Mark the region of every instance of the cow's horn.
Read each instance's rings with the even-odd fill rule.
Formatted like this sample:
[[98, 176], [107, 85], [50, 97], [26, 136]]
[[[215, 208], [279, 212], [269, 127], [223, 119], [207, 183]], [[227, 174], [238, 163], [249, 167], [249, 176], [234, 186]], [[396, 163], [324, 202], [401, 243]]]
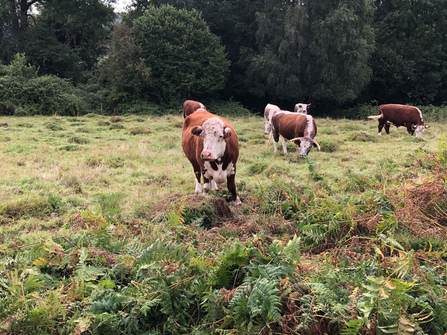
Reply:
[[319, 152], [321, 148], [319, 144], [319, 143], [314, 140], [313, 139], [314, 144], [316, 144], [318, 148]]
[[296, 137], [298, 138], [294, 138], [289, 141], [293, 142], [297, 140], [300, 140], [304, 137]]

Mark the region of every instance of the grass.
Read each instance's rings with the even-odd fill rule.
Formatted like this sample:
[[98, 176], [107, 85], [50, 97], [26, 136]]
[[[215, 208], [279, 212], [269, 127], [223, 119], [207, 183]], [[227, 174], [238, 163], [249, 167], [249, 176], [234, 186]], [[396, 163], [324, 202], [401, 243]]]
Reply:
[[[141, 272], [131, 272], [142, 250], [163, 240], [170, 259], [155, 259], [140, 269], [148, 272], [153, 266], [174, 272], [181, 265], [180, 254], [168, 251], [171, 241], [185, 246], [196, 255], [185, 260], [188, 264], [194, 261], [208, 271], [222, 260], [231, 271], [225, 268], [222, 273], [231, 273], [244, 258], [230, 257], [238, 247], [238, 241], [255, 248], [267, 264], [280, 254], [274, 240], [282, 241], [285, 246], [297, 234], [301, 242], [299, 268], [305, 275], [296, 274], [296, 282], [315, 281], [322, 283], [334, 273], [333, 266], [342, 271], [345, 261], [364, 272], [369, 265], [361, 259], [380, 249], [388, 259], [394, 258], [391, 236], [403, 245], [402, 255], [409, 255], [412, 250], [425, 250], [418, 255], [430, 266], [430, 262], [423, 252], [432, 255], [428, 245], [435, 246], [440, 264], [445, 252], [447, 200], [443, 198], [445, 175], [438, 162], [446, 163], [446, 124], [433, 122], [422, 138], [410, 137], [405, 129], [392, 127], [390, 135], [377, 136], [377, 121], [317, 118], [318, 133], [315, 139], [322, 145], [321, 152], [314, 147], [306, 159], [300, 158], [296, 145], [288, 143], [288, 154], [273, 153], [273, 144], [266, 148], [267, 136], [260, 116], [228, 116], [239, 136], [240, 154], [237, 166], [236, 185], [243, 204], [238, 207], [233, 206], [228, 190], [219, 190], [206, 199], [193, 195], [195, 187], [193, 171], [181, 148], [181, 113], [167, 116], [120, 116], [120, 121], [91, 113], [81, 118], [57, 117], [0, 117], [0, 123], [10, 125], [0, 129], [0, 251], [6, 258], [0, 264], [0, 274], [9, 276], [8, 285], [12, 285], [15, 268], [26, 277], [28, 268], [45, 272], [45, 281], [52, 277], [78, 305], [91, 306], [91, 298], [105, 287], [127, 287], [130, 291]], [[356, 284], [346, 277], [343, 284], [348, 304]], [[4, 306], [0, 302], [0, 317], [14, 315], [16, 311]], [[11, 316], [0, 327], [4, 330], [17, 325]], [[230, 290], [243, 283], [236, 275], [231, 281]], [[344, 257], [356, 249], [357, 255], [348, 262]], [[87, 317], [70, 324], [82, 322], [88, 327], [92, 319]], [[295, 299], [291, 296], [283, 312], [287, 314], [292, 303]], [[28, 309], [17, 303], [21, 314], [26, 315]], [[375, 245], [377, 239], [386, 240], [387, 246]], [[65, 310], [70, 315], [75, 315], [72, 304]], [[53, 294], [63, 294], [55, 283]], [[51, 310], [45, 310], [46, 319], [51, 320]], [[105, 323], [96, 319], [94, 329]], [[8, 295], [0, 286], [0, 297]], [[74, 333], [84, 328], [67, 328]], [[62, 258], [74, 246], [69, 258]], [[88, 249], [89, 257], [83, 256], [84, 248]], [[315, 256], [325, 251], [329, 257]], [[375, 272], [381, 263], [371, 265]], [[328, 321], [337, 319], [325, 313]], [[87, 264], [93, 266], [87, 272], [84, 268]], [[360, 263], [350, 263], [356, 256]], [[324, 316], [317, 313], [315, 321]], [[354, 242], [356, 238], [368, 243]]]
[[[83, 206], [95, 205], [97, 194], [106, 191], [110, 193], [122, 192], [126, 194], [121, 215], [126, 219], [135, 217], [135, 205], [143, 203], [150, 207], [173, 194], [188, 195], [194, 192], [194, 179], [192, 168], [181, 150], [181, 116], [168, 115], [163, 117], [148, 117], [144, 121], [134, 116], [121, 117], [120, 127], [103, 128], [99, 125], [110, 120], [99, 116], [83, 118], [84, 128], [73, 126], [61, 129], [47, 125], [67, 125], [74, 122], [68, 118], [19, 118], [3, 117], [0, 121], [9, 123], [9, 128], [0, 128], [0, 137], [9, 141], [0, 141], [0, 151], [3, 157], [0, 163], [0, 170], [4, 171], [0, 177], [0, 202], [7, 203], [26, 197], [34, 197], [49, 191], [59, 194], [65, 203], [69, 197], [79, 197]], [[377, 178], [377, 163], [386, 159], [400, 166], [411, 164], [422, 153], [434, 153], [442, 135], [446, 129], [444, 124], [433, 124], [421, 140], [409, 137], [404, 128], [392, 128], [389, 136], [376, 137], [376, 122], [368, 121], [317, 119], [318, 131], [316, 139], [323, 146], [320, 153], [314, 147], [308, 156], [318, 164], [317, 171], [324, 177], [327, 184], [334, 192], [344, 192], [344, 186], [354, 174], [368, 178]], [[245, 183], [246, 193], [239, 191], [242, 200], [247, 199], [251, 190], [261, 186], [270, 185], [273, 174], [298, 185], [307, 186], [311, 181], [308, 165], [305, 160], [298, 157], [297, 146], [288, 142], [289, 154], [285, 155], [280, 151], [274, 155], [272, 143], [267, 149], [265, 145], [267, 139], [260, 124], [261, 118], [255, 116], [245, 117], [231, 117], [231, 121], [240, 136], [248, 140], [240, 142], [240, 156], [236, 181]], [[411, 172], [414, 178], [423, 177], [427, 170], [422, 168]], [[25, 181], [26, 187], [23, 194], [16, 194], [12, 191], [22, 187]], [[76, 180], [76, 187], [67, 186], [67, 180]], [[148, 212], [143, 217], [149, 217], [159, 214]], [[67, 205], [67, 213], [77, 209]], [[73, 135], [82, 129], [82, 135]]]

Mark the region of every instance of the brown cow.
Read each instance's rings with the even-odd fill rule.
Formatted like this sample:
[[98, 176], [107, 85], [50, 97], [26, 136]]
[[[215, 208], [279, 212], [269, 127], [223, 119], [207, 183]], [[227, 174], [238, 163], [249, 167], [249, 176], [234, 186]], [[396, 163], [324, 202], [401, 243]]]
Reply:
[[273, 113], [271, 120], [272, 122], [272, 132], [274, 140], [274, 152], [277, 152], [277, 144], [279, 141], [279, 136], [282, 136], [283, 153], [287, 154], [287, 146], [286, 139], [291, 141], [300, 146], [299, 152], [301, 157], [306, 157], [311, 149], [312, 145], [317, 147], [320, 151], [320, 145], [314, 139], [317, 133], [317, 126], [312, 116], [298, 113], [294, 113], [287, 111], [278, 111]]
[[373, 116], [368, 116], [368, 118], [375, 119], [379, 121], [378, 128], [378, 135], [381, 136], [381, 132], [383, 127], [385, 126], [385, 130], [388, 135], [389, 133], [390, 124], [397, 126], [395, 127], [403, 126], [407, 127], [407, 130], [410, 135], [412, 135], [416, 132], [416, 137], [421, 137], [425, 129], [431, 126], [425, 126], [421, 111], [418, 107], [396, 104], [386, 104], [378, 106], [379, 115]]
[[298, 103], [297, 103], [294, 108], [294, 112], [297, 113], [307, 114], [308, 107], [309, 109], [311, 105], [312, 104]]
[[273, 112], [281, 110], [278, 106], [268, 103], [265, 108], [264, 111], [265, 134], [269, 134], [271, 131], [271, 120], [270, 118]]
[[189, 115], [200, 109], [206, 110], [206, 107], [201, 103], [197, 101], [191, 100], [186, 100], [183, 104], [183, 117], [185, 118]]
[[191, 163], [195, 174], [196, 182], [195, 194], [202, 194], [201, 175], [204, 180], [203, 191], [206, 196], [210, 188], [217, 191], [217, 184], [222, 184], [226, 179], [227, 183], [227, 187], [231, 194], [235, 205], [240, 205], [241, 202], [236, 192], [235, 180], [236, 168], [236, 163], [238, 159], [239, 153], [238, 137], [232, 125], [226, 120], [205, 110], [200, 109], [185, 118], [183, 123], [182, 138], [182, 147], [185, 154]]

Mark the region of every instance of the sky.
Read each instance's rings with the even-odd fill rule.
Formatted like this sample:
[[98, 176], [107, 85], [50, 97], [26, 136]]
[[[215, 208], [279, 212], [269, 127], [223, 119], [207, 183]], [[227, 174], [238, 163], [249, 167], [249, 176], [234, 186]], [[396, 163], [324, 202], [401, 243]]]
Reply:
[[112, 6], [115, 8], [116, 12], [124, 12], [126, 10], [126, 6], [128, 6], [131, 2], [131, 0], [116, 0], [116, 3]]

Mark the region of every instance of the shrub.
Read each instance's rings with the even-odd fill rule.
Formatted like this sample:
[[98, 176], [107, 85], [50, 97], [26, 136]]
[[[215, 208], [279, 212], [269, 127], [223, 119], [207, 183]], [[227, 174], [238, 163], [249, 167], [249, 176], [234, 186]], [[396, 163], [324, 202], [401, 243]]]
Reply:
[[14, 115], [18, 116], [37, 115], [55, 115], [53, 114], [72, 116], [85, 113], [89, 107], [80, 95], [78, 91], [68, 80], [49, 75], [38, 77], [36, 69], [26, 64], [25, 55], [16, 55], [16, 57], [6, 69], [7, 75], [0, 76], [0, 102], [0, 113], [4, 115]]

